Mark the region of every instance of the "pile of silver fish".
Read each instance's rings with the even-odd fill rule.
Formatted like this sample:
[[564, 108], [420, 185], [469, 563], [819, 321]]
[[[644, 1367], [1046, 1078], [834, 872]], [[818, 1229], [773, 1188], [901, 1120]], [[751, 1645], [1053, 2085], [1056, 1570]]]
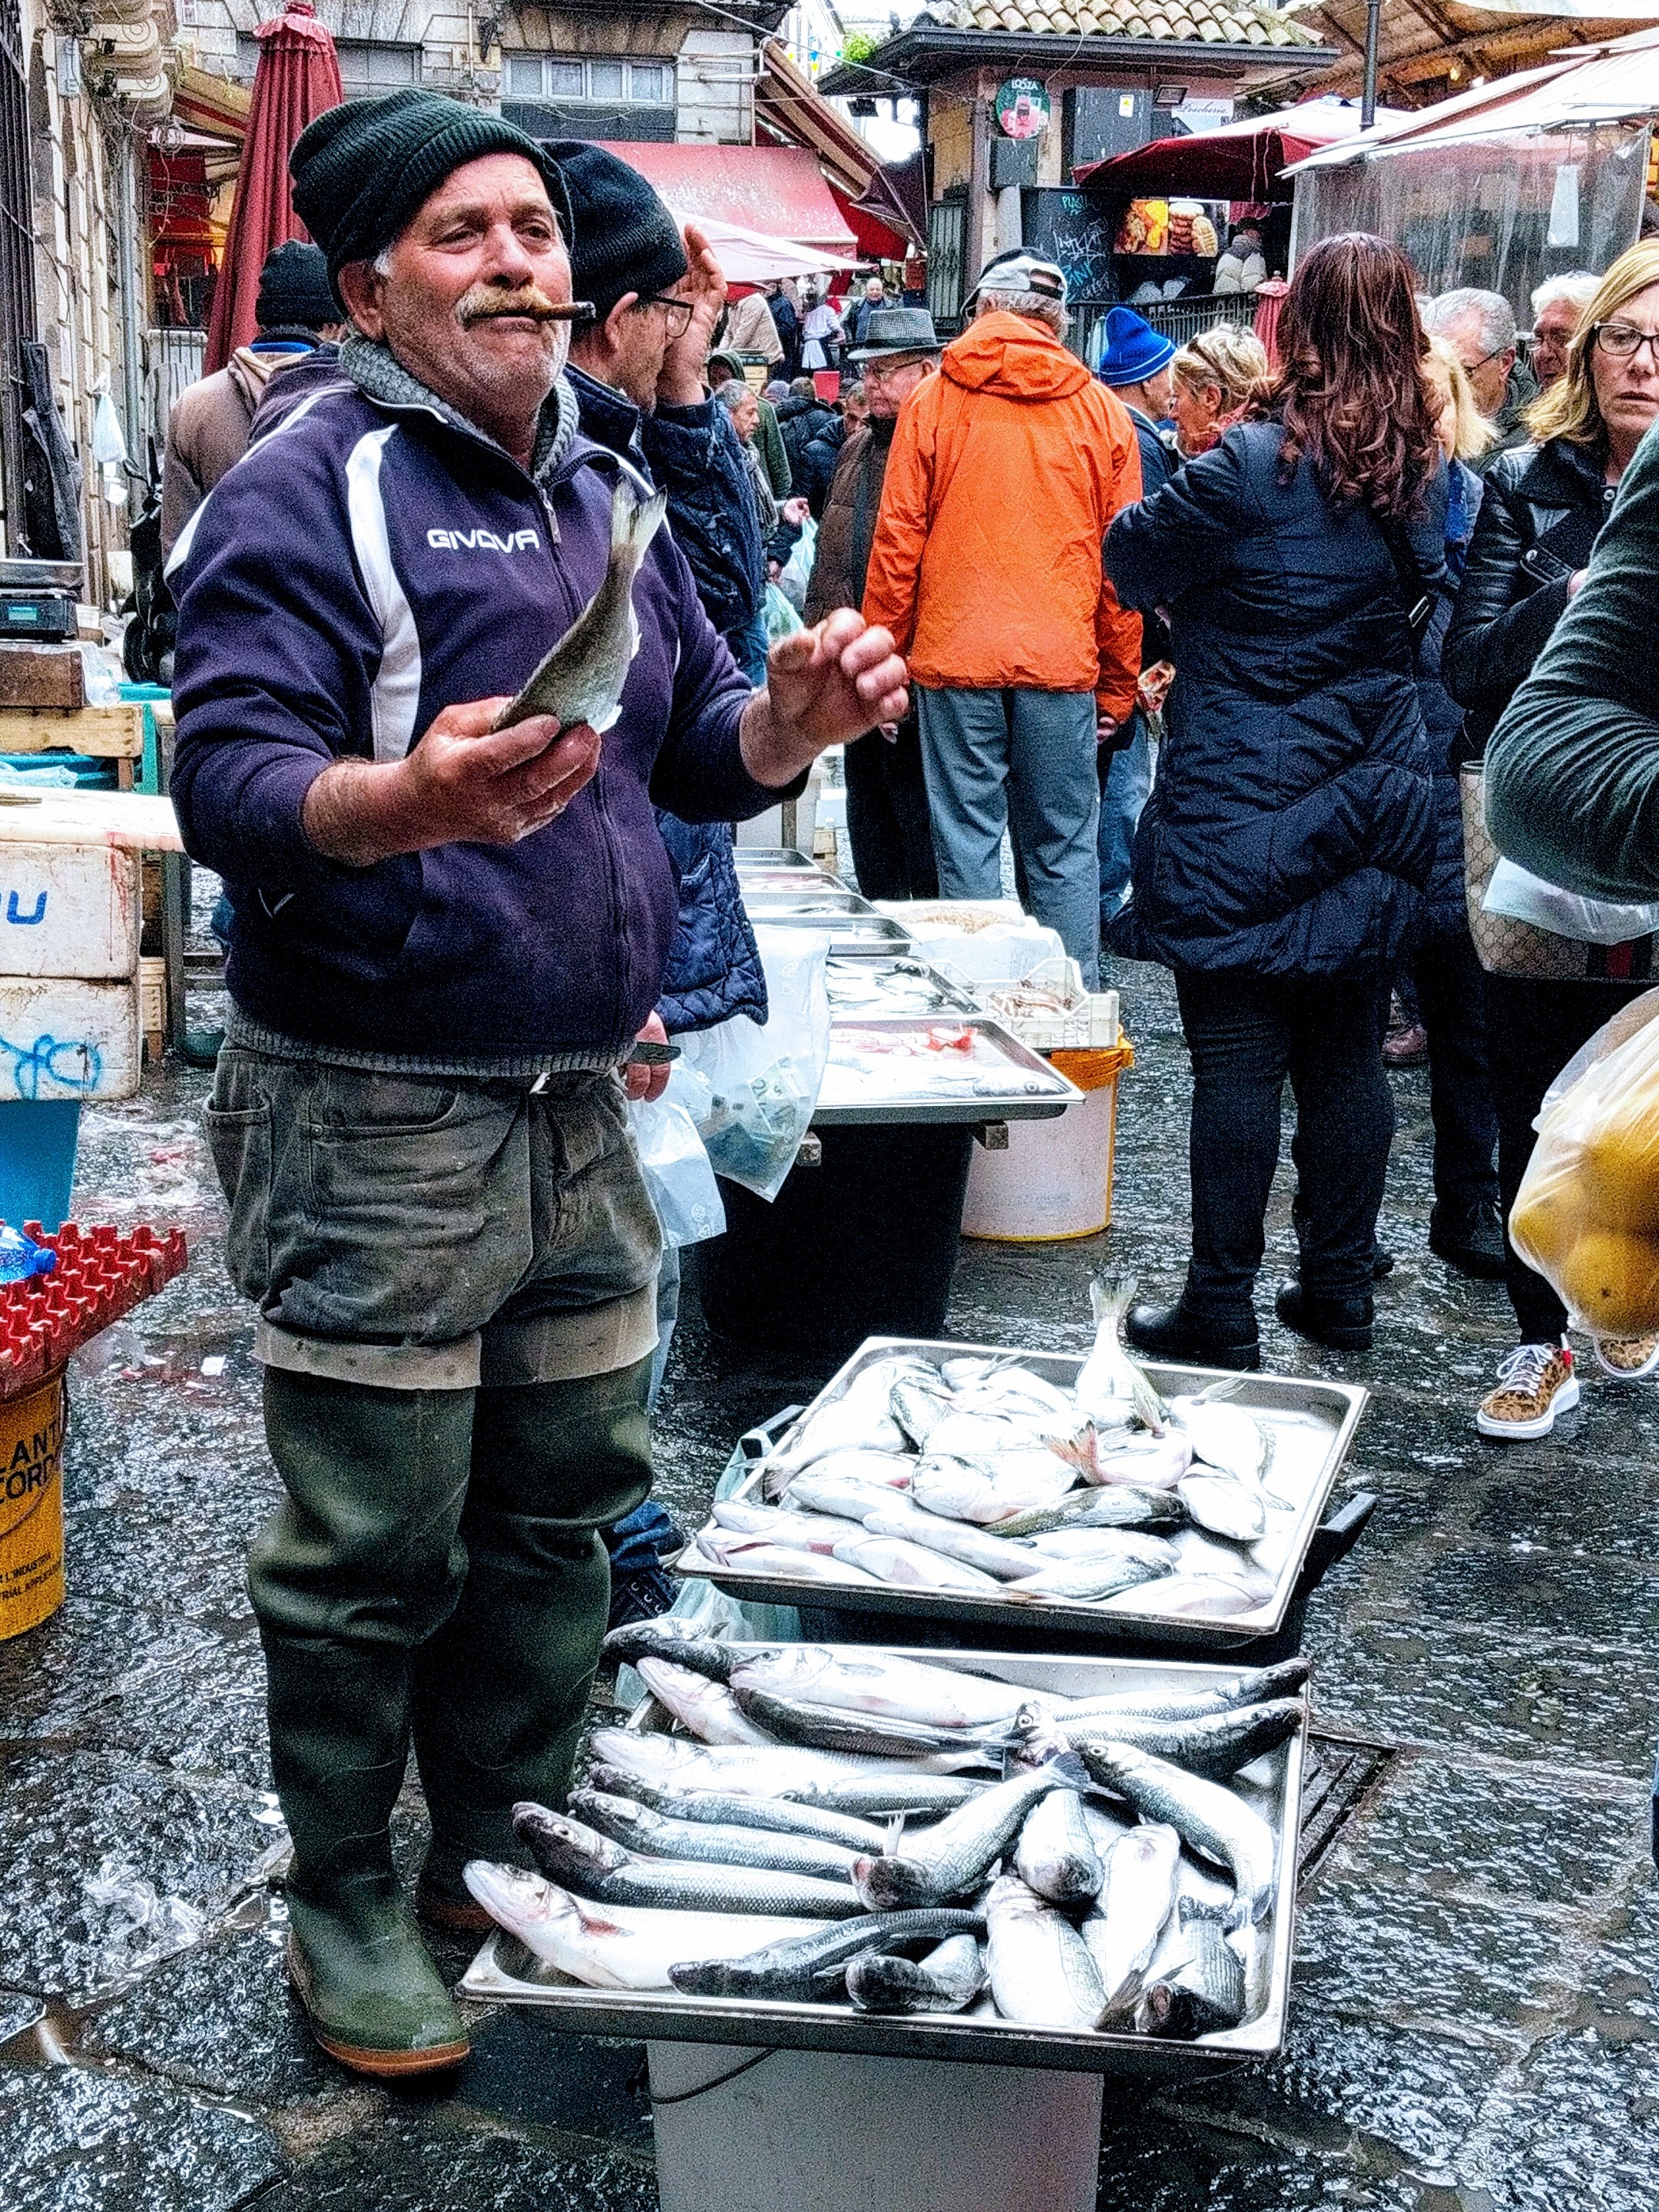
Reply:
[[1279, 1788], [1246, 1772], [1302, 1727], [1306, 1661], [1240, 1673], [1200, 1690], [1146, 1686], [1082, 1700], [1032, 1690], [954, 1666], [855, 1647], [733, 1645], [708, 1638], [667, 1617], [614, 1632], [605, 1650], [639, 1668], [666, 1729], [600, 1727], [564, 1813], [529, 1802], [514, 1808], [514, 1827], [539, 1872], [473, 1860], [465, 1873], [471, 1894], [541, 1961], [585, 1986], [824, 2004], [880, 2014], [969, 2013], [1049, 2028], [1189, 2039], [1237, 2027], [1264, 2009], [1270, 1990], [1279, 1843], [1270, 1817]]
[[965, 1355], [935, 1363], [913, 1352], [878, 1358], [854, 1373], [842, 1394], [808, 1411], [766, 1462], [745, 1497], [719, 1501], [680, 1567], [726, 1568], [854, 1589], [876, 1583], [1034, 1606], [1060, 1604], [1172, 1618], [1223, 1619], [1249, 1613], [1272, 1601], [1277, 1583], [1255, 1547], [1293, 1523], [1297, 1507], [1270, 1487], [1273, 1432], [1245, 1407], [1210, 1394], [1164, 1401], [1121, 1344], [1117, 1325], [1136, 1288], [1133, 1278], [1091, 1285], [1097, 1340], [1072, 1390], [1060, 1388], [1012, 1357]]

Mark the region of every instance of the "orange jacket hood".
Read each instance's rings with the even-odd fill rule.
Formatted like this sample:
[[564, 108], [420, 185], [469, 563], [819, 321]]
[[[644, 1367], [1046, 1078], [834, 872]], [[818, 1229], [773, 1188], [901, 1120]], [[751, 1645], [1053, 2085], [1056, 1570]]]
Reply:
[[989, 392], [1011, 398], [1047, 400], [1072, 396], [1092, 380], [1083, 363], [1068, 352], [1046, 325], [1028, 318], [998, 310], [975, 320], [944, 349], [941, 371], [950, 381], [969, 390]]

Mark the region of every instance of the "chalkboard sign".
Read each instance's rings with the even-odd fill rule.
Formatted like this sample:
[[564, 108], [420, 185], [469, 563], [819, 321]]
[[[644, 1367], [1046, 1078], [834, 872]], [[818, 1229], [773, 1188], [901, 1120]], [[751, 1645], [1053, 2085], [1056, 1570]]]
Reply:
[[1113, 252], [1119, 208], [1112, 196], [1061, 187], [1036, 187], [1022, 192], [1023, 244], [1029, 250], [1058, 264], [1066, 277], [1070, 299], [1084, 302], [1113, 302], [1119, 297], [1113, 272]]

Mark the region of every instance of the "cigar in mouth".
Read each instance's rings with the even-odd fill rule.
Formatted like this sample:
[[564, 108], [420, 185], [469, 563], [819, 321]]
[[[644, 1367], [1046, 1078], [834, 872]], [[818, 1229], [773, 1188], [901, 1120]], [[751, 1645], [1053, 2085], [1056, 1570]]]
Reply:
[[465, 318], [468, 328], [481, 320], [514, 318], [529, 319], [542, 322], [585, 322], [597, 319], [593, 303], [583, 301], [574, 301], [566, 303], [521, 304], [479, 311]]

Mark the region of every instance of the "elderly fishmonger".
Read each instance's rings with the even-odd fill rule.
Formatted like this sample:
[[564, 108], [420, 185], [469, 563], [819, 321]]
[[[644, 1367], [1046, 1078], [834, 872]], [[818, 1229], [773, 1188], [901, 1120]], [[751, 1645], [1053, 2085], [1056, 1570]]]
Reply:
[[513, 1802], [561, 1799], [606, 1612], [607, 1561], [594, 1532], [635, 1507], [651, 1480], [646, 1412], [659, 1236], [629, 1134], [620, 1065], [652, 1016], [678, 903], [652, 801], [691, 820], [744, 818], [773, 803], [823, 749], [905, 711], [904, 672], [887, 635], [847, 611], [774, 651], [768, 689], [752, 692], [708, 623], [671, 533], [658, 532], [634, 590], [640, 636], [616, 723], [601, 736], [539, 716], [492, 735], [494, 717], [600, 585], [622, 460], [581, 438], [566, 380], [568, 206], [556, 165], [501, 118], [412, 88], [325, 113], [294, 150], [295, 198], [353, 323], [337, 383], [297, 408], [218, 483], [176, 549], [178, 750], [173, 789], [189, 851], [224, 877], [234, 910], [227, 974], [234, 1009], [208, 1116], [229, 1207], [228, 1261], [258, 1310], [268, 1441], [288, 1496], [252, 1550], [249, 1580], [266, 1657], [273, 1771], [293, 1840], [289, 1967], [319, 2041], [349, 2066], [388, 2075], [456, 2063], [467, 2037], [394, 1873], [388, 1827], [412, 1741], [432, 1826], [418, 1905], [452, 1926], [473, 1919], [461, 1871], [471, 1856], [516, 1859]]

